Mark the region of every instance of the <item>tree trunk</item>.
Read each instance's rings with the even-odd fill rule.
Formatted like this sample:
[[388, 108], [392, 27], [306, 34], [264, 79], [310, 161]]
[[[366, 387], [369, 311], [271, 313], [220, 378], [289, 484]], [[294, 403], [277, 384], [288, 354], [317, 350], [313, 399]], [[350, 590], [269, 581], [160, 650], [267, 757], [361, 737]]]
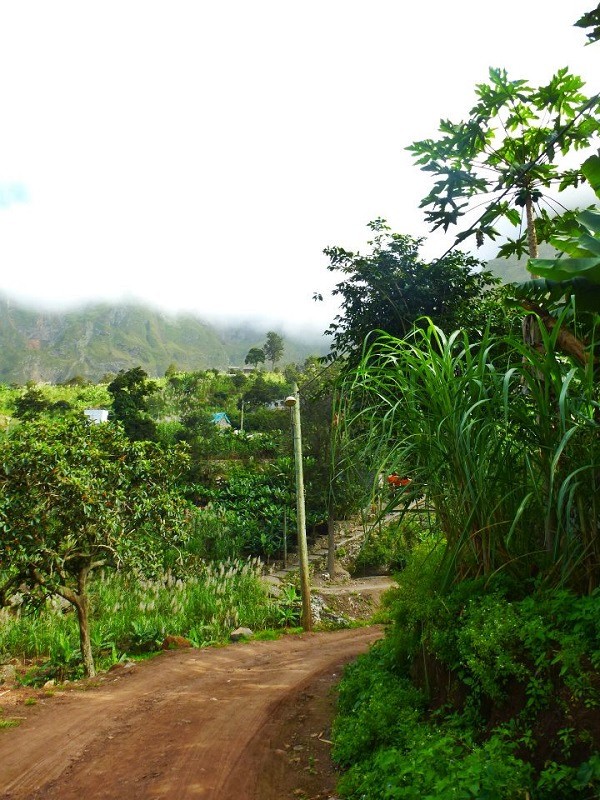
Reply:
[[[585, 344], [569, 331], [562, 326], [557, 339], [558, 346], [566, 353], [574, 358], [585, 367], [589, 358], [585, 348]], [[529, 254], [530, 258], [537, 258], [539, 254], [538, 244], [534, 221], [533, 204], [528, 196], [526, 204], [527, 232]], [[523, 320], [523, 330], [524, 340], [539, 350], [540, 344], [540, 337], [534, 314], [528, 314]], [[520, 303], [525, 310], [534, 311], [542, 320], [549, 332], [556, 326], [556, 320], [544, 309], [529, 301], [525, 300]], [[534, 278], [538, 276], [532, 274]]]
[[[524, 317], [522, 324], [523, 341], [539, 352], [541, 346], [541, 338], [537, 320], [535, 314], [529, 314]], [[529, 193], [526, 199], [525, 210], [526, 208], [527, 234], [529, 258], [537, 258], [539, 251], [537, 237], [535, 229], [534, 219], [533, 204]]]
[[76, 608], [78, 620], [81, 657], [84, 670], [85, 677], [94, 677], [96, 673], [93, 657], [89, 627], [89, 618], [88, 614], [89, 606], [86, 590], [87, 580], [91, 567], [90, 563], [80, 568], [77, 578], [78, 585], [76, 592], [63, 585], [56, 591]]
[[530, 194], [528, 192], [525, 205], [526, 211], [527, 231], [529, 258], [538, 258], [538, 246], [537, 235], [535, 230], [533, 206]]
[[[573, 358], [580, 364], [585, 367], [589, 361], [589, 355], [586, 349], [586, 344], [571, 333], [568, 329], [561, 327], [556, 340], [558, 345], [563, 352]], [[523, 299], [520, 303], [525, 310], [534, 312], [541, 320], [545, 326], [547, 331], [550, 332], [557, 326], [557, 320], [550, 315], [545, 309], [530, 301]]]
[[333, 579], [335, 568], [335, 547], [334, 524], [334, 515], [330, 509], [327, 522], [328, 530], [328, 543], [327, 566], [327, 570], [331, 578]]
[[[546, 552], [550, 553], [554, 550], [556, 527], [557, 529], [556, 512], [551, 495], [551, 484], [550, 477], [548, 473], [543, 476], [544, 487], [549, 505], [544, 526], [544, 547]], [[533, 349], [541, 353], [545, 351], [540, 330], [537, 314], [528, 314], [523, 320], [522, 327], [524, 343], [528, 344]], [[533, 206], [530, 194], [528, 192], [525, 205], [526, 211], [529, 258], [537, 258], [539, 254], [538, 242], [535, 228]], [[541, 373], [537, 372], [538, 377], [542, 378]]]
[[79, 633], [81, 654], [85, 677], [94, 677], [96, 673], [93, 657], [89, 627], [89, 614], [88, 616], [89, 605], [86, 590], [87, 575], [89, 571], [87, 568], [84, 575], [82, 570], [79, 575], [78, 597], [78, 601], [75, 605], [77, 613], [79, 626]]

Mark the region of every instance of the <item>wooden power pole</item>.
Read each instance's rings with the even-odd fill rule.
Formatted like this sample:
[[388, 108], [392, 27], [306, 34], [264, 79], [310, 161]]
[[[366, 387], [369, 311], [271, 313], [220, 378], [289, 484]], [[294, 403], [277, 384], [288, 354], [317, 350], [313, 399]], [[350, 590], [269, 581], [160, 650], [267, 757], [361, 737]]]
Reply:
[[300, 407], [300, 401], [298, 387], [294, 382], [292, 395], [285, 399], [285, 403], [291, 410], [293, 428], [296, 488], [297, 528], [298, 551], [300, 566], [300, 573], [302, 608], [302, 628], [307, 631], [312, 630], [312, 615], [307, 543], [306, 532], [305, 504], [303, 469]]

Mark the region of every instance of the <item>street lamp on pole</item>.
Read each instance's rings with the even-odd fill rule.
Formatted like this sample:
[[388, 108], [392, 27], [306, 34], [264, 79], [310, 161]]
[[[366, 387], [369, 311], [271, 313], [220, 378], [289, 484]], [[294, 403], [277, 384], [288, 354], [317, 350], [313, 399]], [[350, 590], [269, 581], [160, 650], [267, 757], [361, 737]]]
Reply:
[[296, 492], [297, 522], [297, 535], [300, 570], [301, 596], [302, 602], [302, 627], [307, 631], [312, 630], [312, 619], [306, 529], [304, 487], [302, 453], [300, 406], [298, 387], [294, 382], [293, 387], [293, 394], [285, 399], [284, 404], [290, 408], [292, 418], [294, 445]]

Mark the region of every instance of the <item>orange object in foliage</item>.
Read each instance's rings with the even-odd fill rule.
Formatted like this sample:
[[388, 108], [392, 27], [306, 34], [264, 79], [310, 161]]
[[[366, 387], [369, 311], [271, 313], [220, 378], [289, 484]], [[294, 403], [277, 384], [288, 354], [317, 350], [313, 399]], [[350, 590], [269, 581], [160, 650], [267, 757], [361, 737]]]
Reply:
[[411, 479], [407, 477], [401, 477], [394, 473], [389, 475], [387, 479], [390, 488], [398, 488], [405, 487], [411, 483]]

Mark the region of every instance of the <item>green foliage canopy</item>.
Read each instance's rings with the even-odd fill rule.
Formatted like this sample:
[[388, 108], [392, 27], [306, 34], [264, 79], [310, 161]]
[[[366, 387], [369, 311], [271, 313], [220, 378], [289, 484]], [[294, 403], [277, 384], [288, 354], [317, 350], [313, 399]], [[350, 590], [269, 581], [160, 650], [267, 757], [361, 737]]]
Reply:
[[377, 219], [368, 225], [375, 235], [370, 244], [371, 252], [365, 255], [338, 247], [327, 248], [325, 252], [331, 261], [327, 270], [340, 273], [343, 277], [332, 292], [341, 298], [341, 310], [327, 331], [332, 337], [332, 356], [359, 356], [366, 338], [373, 330], [380, 330], [400, 338], [404, 337], [421, 317], [429, 317], [448, 331], [460, 325], [473, 307], [484, 295], [487, 288], [497, 282], [490, 273], [481, 271], [481, 262], [460, 252], [454, 252], [442, 259], [428, 264], [419, 257], [419, 250], [422, 240], [391, 232], [383, 219]]
[[575, 22], [575, 26], [585, 29], [589, 29], [586, 34], [588, 40], [587, 44], [591, 44], [600, 40], [600, 4], [598, 4], [595, 9], [593, 9], [583, 15]]
[[252, 365], [256, 368], [259, 363], [265, 363], [265, 353], [264, 349], [256, 347], [252, 347], [249, 351], [245, 358], [244, 363]]
[[119, 427], [109, 423], [93, 425], [81, 418], [43, 419], [23, 423], [0, 441], [0, 570], [5, 584], [0, 589], [0, 601], [17, 588], [26, 585], [33, 596], [60, 595], [75, 606], [78, 614], [82, 655], [86, 674], [93, 674], [94, 668], [88, 631], [86, 586], [90, 572], [101, 567], [110, 568], [123, 564], [136, 565], [147, 570], [159, 563], [161, 550], [176, 545], [182, 531], [185, 507], [170, 488], [185, 464], [185, 453], [178, 447], [165, 454], [155, 443], [132, 443]]
[[[570, 231], [551, 237], [551, 244], [562, 253], [558, 259], [529, 259], [527, 269], [538, 278], [522, 284], [515, 289], [515, 293], [518, 298], [527, 298], [559, 311], [573, 298], [578, 311], [600, 312], [600, 208], [596, 206], [577, 214]], [[582, 166], [582, 170], [596, 194], [600, 197], [600, 156], [591, 156]]]
[[289, 394], [290, 387], [280, 381], [267, 378], [262, 374], [259, 374], [256, 379], [248, 389], [242, 394], [242, 398], [248, 409], [255, 409], [274, 401], [279, 400]]
[[284, 351], [284, 341], [282, 336], [273, 331], [269, 331], [266, 336], [266, 340], [263, 349], [266, 358], [270, 360], [273, 368], [275, 364], [281, 359]]
[[126, 371], [120, 371], [116, 378], [109, 384], [108, 391], [112, 396], [113, 400], [112, 409], [114, 417], [121, 422], [127, 434], [132, 441], [151, 440], [156, 439], [156, 425], [148, 414], [148, 405], [147, 398], [157, 390], [156, 383], [148, 380], [148, 375], [140, 366]]
[[32, 419], [40, 414], [49, 410], [51, 404], [40, 389], [35, 387], [28, 387], [25, 392], [16, 398], [14, 405], [15, 416], [22, 419]]

